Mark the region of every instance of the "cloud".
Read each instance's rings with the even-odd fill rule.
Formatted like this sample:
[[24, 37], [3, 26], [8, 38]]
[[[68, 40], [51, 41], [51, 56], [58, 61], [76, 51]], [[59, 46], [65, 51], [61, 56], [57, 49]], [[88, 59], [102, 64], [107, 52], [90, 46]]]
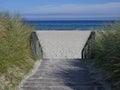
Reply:
[[98, 4], [83, 5], [77, 4], [68, 4], [56, 6], [52, 6], [48, 5], [34, 8], [27, 10], [26, 11], [22, 13], [23, 17], [33, 18], [37, 18], [44, 19], [44, 18], [48, 19], [52, 18], [50, 19], [55, 19], [59, 18], [57, 19], [66, 18], [66, 19], [69, 18], [73, 19], [77, 18], [75, 19], [84, 18], [92, 18], [96, 17], [94, 18], [101, 17], [120, 17], [120, 2], [116, 3], [112, 3]]

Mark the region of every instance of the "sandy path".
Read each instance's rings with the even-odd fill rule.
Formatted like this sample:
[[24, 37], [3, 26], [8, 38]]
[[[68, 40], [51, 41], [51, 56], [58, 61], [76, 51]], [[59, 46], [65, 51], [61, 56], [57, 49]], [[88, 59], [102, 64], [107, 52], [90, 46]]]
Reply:
[[42, 46], [43, 52], [44, 52], [43, 57], [46, 58], [52, 59], [52, 58], [56, 59], [60, 58], [58, 59], [63, 58], [61, 59], [70, 58], [81, 58], [81, 51], [88, 37], [89, 37], [90, 31], [37, 31], [37, 34], [39, 39]]

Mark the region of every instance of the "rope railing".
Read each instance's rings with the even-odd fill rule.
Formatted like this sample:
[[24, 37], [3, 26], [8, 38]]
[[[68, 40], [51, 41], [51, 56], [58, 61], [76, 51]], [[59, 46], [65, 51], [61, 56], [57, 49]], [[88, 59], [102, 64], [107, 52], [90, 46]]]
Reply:
[[82, 54], [81, 52], [82, 56], [82, 59], [88, 59], [92, 58], [93, 54], [92, 48], [93, 50], [92, 46], [93, 48], [93, 44], [95, 39], [95, 31], [92, 31], [90, 34], [90, 35], [84, 46], [82, 50]]

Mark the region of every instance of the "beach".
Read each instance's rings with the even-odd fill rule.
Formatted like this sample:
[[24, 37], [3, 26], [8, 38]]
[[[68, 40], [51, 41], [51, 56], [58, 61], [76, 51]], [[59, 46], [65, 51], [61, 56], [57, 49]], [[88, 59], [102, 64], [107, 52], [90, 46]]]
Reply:
[[85, 43], [89, 36], [91, 31], [87, 30], [83, 31], [83, 30], [76, 31], [78, 30], [74, 31], [69, 31], [61, 30], [63, 31], [56, 30], [58, 31], [51, 30], [53, 31], [36, 31], [40, 42], [43, 50], [43, 58], [56, 59], [70, 59], [81, 58], [81, 52]]

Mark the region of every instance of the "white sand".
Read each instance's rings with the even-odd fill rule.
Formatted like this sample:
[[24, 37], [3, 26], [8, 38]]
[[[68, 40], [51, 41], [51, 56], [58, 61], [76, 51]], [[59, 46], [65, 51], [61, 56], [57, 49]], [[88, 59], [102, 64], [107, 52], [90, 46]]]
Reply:
[[43, 58], [56, 59], [67, 59], [65, 58], [70, 59], [81, 58], [81, 50], [82, 50], [84, 45], [90, 34], [90, 31], [36, 31], [42, 47], [43, 51]]

